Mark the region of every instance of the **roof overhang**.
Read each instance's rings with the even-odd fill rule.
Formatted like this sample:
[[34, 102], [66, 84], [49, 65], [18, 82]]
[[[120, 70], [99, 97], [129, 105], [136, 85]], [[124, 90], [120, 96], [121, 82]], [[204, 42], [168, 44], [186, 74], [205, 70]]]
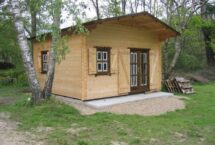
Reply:
[[[107, 23], [123, 25], [127, 26], [134, 27], [142, 29], [146, 29], [158, 35], [159, 39], [162, 41], [166, 40], [166, 39], [180, 35], [180, 33], [173, 28], [168, 25], [162, 21], [152, 15], [147, 12], [140, 12], [142, 13], [138, 13], [121, 16], [109, 18], [101, 19], [88, 22], [82, 24], [88, 29], [91, 30], [96, 29], [97, 25]], [[72, 34], [74, 29], [74, 26], [70, 26], [72, 27], [68, 27], [61, 30], [62, 34], [62, 35], [67, 34]], [[51, 33], [47, 33], [43, 35], [46, 35], [51, 36]], [[31, 38], [29, 39], [33, 39], [35, 38]]]
[[147, 12], [142, 12], [140, 13], [131, 14], [117, 17], [115, 17], [109, 18], [97, 20], [85, 23], [84, 24], [85, 27], [89, 29], [92, 29], [96, 27], [96, 25], [104, 23], [107, 23], [118, 24], [132, 27], [141, 28], [139, 29], [143, 28], [153, 32], [157, 34], [158, 35], [160, 40], [165, 40], [169, 38], [177, 36], [181, 34], [173, 28], [157, 18]]

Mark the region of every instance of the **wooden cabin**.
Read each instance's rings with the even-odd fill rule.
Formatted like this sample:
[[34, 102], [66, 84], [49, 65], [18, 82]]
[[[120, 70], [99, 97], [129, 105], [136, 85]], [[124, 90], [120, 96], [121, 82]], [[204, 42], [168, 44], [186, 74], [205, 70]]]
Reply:
[[[56, 69], [53, 87], [53, 94], [54, 94], [76, 98], [82, 100], [87, 100], [126, 95], [133, 93], [143, 93], [151, 91], [157, 91], [161, 90], [162, 70], [162, 65], [161, 56], [162, 58], [161, 46], [162, 42], [171, 37], [175, 37], [180, 34], [175, 30], [158, 19], [146, 12], [135, 14], [117, 17], [98, 20], [85, 23], [83, 24], [89, 31], [89, 35], [66, 33], [71, 28], [66, 28], [62, 30], [62, 35], [68, 35], [69, 37], [67, 44], [69, 51], [66, 55], [65, 59], [58, 64], [56, 64]], [[50, 48], [51, 41], [51, 37], [49, 37], [42, 43], [34, 39], [34, 47], [33, 51], [34, 63], [38, 77], [42, 86], [44, 85], [48, 63], [48, 52]]]

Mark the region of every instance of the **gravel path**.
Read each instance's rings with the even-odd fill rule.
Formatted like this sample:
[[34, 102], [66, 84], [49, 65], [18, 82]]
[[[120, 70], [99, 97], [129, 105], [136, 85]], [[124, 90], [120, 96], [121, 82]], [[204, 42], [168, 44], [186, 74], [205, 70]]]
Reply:
[[109, 112], [117, 114], [125, 114], [134, 115], [132, 114], [148, 116], [153, 115], [158, 115], [163, 114], [167, 112], [174, 111], [178, 109], [184, 109], [185, 107], [184, 101], [180, 99], [182, 97], [163, 97], [148, 99], [132, 102], [125, 103], [121, 104], [114, 105], [103, 108], [95, 108], [88, 106], [83, 102], [78, 101], [70, 98], [62, 97], [57, 96], [56, 98], [70, 105], [79, 110], [82, 115], [90, 115], [99, 112]]

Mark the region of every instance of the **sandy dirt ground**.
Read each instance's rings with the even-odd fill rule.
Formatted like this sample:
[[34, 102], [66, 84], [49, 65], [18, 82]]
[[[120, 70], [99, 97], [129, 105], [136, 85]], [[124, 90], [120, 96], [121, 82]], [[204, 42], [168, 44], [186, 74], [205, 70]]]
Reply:
[[70, 98], [62, 97], [57, 96], [56, 98], [59, 100], [64, 102], [70, 105], [79, 110], [82, 115], [90, 115], [99, 112], [109, 112], [117, 114], [127, 114], [132, 115], [132, 114], [148, 116], [153, 115], [160, 115], [168, 112], [173, 111], [180, 109], [184, 109], [185, 107], [184, 101], [181, 99], [186, 99], [186, 97], [181, 97], [177, 96], [171, 97], [163, 97], [148, 99], [131, 102], [120, 104], [110, 106], [102, 108], [94, 108], [90, 106], [88, 106], [83, 102], [78, 101]]
[[18, 131], [17, 129], [18, 123], [10, 120], [9, 117], [10, 117], [9, 114], [0, 112], [0, 145], [44, 145], [43, 141], [37, 136], [29, 132]]

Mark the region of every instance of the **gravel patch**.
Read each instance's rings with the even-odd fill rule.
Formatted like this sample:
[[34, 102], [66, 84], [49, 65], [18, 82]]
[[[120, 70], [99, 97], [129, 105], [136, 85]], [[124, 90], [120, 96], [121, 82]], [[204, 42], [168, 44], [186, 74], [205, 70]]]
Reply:
[[131, 102], [114, 105], [102, 108], [94, 108], [85, 104], [84, 102], [78, 101], [70, 98], [62, 97], [57, 96], [56, 98], [72, 106], [78, 110], [79, 110], [82, 115], [90, 115], [99, 112], [109, 112], [117, 114], [121, 114], [138, 115], [150, 116], [153, 115], [159, 115], [164, 114], [168, 112], [173, 111], [180, 109], [184, 109], [185, 108], [185, 104], [181, 97], [173, 96], [175, 97], [164, 97], [154, 98], [142, 100]]

